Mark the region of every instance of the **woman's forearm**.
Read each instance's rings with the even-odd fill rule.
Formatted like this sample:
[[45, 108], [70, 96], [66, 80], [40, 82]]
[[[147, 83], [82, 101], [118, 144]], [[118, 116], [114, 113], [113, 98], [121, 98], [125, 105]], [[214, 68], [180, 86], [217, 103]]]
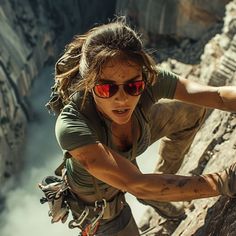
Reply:
[[139, 189], [137, 186], [134, 194], [139, 198], [157, 201], [185, 201], [202, 198], [211, 197], [219, 195], [219, 192], [217, 186], [217, 182], [218, 178], [217, 174], [211, 174], [199, 176], [187, 176], [160, 174], [145, 174], [143, 177], [144, 182], [142, 187], [141, 185]]
[[100, 144], [95, 144], [70, 151], [75, 161], [79, 160], [80, 162], [89, 173], [98, 179], [122, 191], [130, 193], [141, 199], [144, 199], [158, 201], [185, 201], [195, 199], [217, 196], [218, 195], [226, 195], [230, 197], [236, 197], [236, 163], [234, 163], [224, 170], [216, 173], [198, 176], [185, 176], [166, 174], [160, 174], [156, 173], [150, 174], [144, 174], [140, 172], [140, 170], [126, 159], [120, 156], [116, 153]]

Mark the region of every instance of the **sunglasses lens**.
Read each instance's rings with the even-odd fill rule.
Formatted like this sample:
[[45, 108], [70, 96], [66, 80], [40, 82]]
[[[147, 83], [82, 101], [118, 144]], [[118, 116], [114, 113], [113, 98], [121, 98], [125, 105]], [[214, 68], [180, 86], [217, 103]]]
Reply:
[[95, 84], [94, 90], [95, 94], [99, 97], [104, 98], [108, 98], [112, 96], [118, 91], [119, 87], [115, 84], [97, 84], [96, 86]]
[[[96, 84], [93, 89], [95, 94], [99, 97], [104, 98], [109, 98], [116, 94], [119, 89], [119, 85], [115, 84]], [[142, 80], [138, 80], [140, 81], [135, 81], [127, 83], [128, 84], [123, 84], [123, 88], [127, 94], [131, 95], [132, 96], [137, 96], [141, 94], [144, 91], [145, 87], [145, 82]]]
[[145, 88], [145, 82], [142, 80], [138, 81], [136, 81], [128, 83], [124, 85], [124, 89], [129, 95], [136, 96], [140, 95], [144, 90]]

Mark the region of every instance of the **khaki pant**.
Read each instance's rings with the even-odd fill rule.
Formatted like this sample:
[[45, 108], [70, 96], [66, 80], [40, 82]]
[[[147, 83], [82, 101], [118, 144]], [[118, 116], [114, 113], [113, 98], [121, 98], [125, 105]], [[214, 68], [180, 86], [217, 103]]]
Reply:
[[201, 126], [204, 121], [206, 114], [206, 109], [196, 106], [191, 105], [177, 101], [173, 100], [163, 100], [152, 107], [150, 116], [151, 120], [151, 142], [153, 143], [160, 139], [161, 139], [160, 148], [159, 150], [160, 158], [158, 161], [155, 172], [159, 172], [169, 174], [175, 174], [179, 169], [184, 159], [185, 154], [187, 153], [190, 147], [197, 132]]

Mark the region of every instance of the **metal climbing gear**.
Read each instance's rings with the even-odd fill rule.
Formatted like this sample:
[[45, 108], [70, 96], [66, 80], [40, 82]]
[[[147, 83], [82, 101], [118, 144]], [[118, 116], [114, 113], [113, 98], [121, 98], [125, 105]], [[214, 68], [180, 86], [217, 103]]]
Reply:
[[86, 219], [87, 215], [88, 217], [89, 212], [89, 208], [86, 206], [84, 210], [81, 214], [78, 219], [71, 220], [68, 225], [70, 229], [71, 228], [72, 229], [77, 227], [81, 229], [82, 227], [82, 225]]
[[[81, 229], [82, 230], [81, 235], [81, 236], [85, 236], [89, 235], [89, 236], [93, 235], [97, 232], [99, 225], [99, 220], [102, 219], [107, 203], [105, 199], [102, 199], [102, 201], [96, 201], [93, 208], [92, 209], [87, 206], [85, 208], [78, 219], [71, 220], [69, 223], [69, 228], [75, 228], [77, 227]], [[93, 211], [91, 212], [94, 216], [90, 221], [88, 218], [90, 211]]]
[[41, 204], [48, 202], [49, 206], [49, 211], [48, 213], [51, 218], [51, 223], [53, 223], [57, 222], [61, 220], [63, 223], [67, 220], [69, 212], [69, 208], [67, 202], [65, 201], [65, 197], [67, 193], [68, 185], [65, 180], [65, 170], [62, 177], [62, 179], [52, 176], [48, 176], [43, 179], [42, 183], [39, 184], [39, 188], [44, 192], [45, 196], [40, 199]]

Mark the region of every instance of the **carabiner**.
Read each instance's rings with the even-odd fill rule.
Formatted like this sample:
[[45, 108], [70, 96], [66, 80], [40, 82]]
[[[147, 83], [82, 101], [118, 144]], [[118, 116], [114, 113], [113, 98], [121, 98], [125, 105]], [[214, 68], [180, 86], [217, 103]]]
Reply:
[[70, 221], [68, 225], [70, 229], [71, 228], [72, 229], [77, 227], [80, 228], [82, 227], [82, 224], [88, 215], [89, 213], [89, 208], [86, 206], [84, 211], [83, 211], [78, 219], [72, 220]]
[[[102, 201], [95, 201], [95, 212], [98, 208], [103, 207], [105, 208], [107, 204], [106, 199], [102, 199]], [[102, 206], [101, 207], [101, 205], [102, 205]]]
[[95, 212], [98, 208], [101, 208], [101, 210], [98, 215], [91, 220], [91, 230], [93, 230], [97, 224], [97, 223], [103, 216], [105, 209], [106, 205], [107, 207], [106, 200], [104, 199], [102, 199], [102, 202], [96, 201], [95, 204], [95, 210], [94, 208]]

